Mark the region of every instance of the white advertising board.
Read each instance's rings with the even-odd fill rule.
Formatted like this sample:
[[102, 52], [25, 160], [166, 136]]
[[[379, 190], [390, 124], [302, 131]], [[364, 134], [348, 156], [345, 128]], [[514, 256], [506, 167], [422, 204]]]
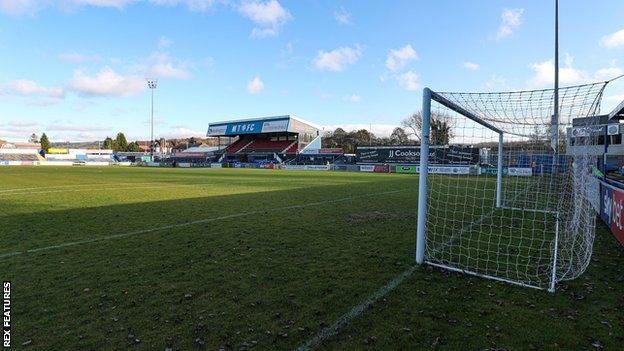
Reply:
[[288, 170], [311, 170], [326, 171], [330, 169], [330, 167], [326, 165], [284, 165], [281, 169]]
[[532, 176], [532, 168], [525, 168], [513, 167], [509, 167], [508, 170], [508, 175], [511, 176]]

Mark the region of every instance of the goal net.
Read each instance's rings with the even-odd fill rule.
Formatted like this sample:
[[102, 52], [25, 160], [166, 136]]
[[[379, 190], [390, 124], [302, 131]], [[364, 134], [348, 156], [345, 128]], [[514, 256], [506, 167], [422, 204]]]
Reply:
[[591, 258], [596, 214], [591, 205], [588, 186], [595, 157], [583, 152], [568, 153], [566, 136], [575, 118], [597, 116], [606, 82], [559, 88], [559, 115], [554, 119], [554, 89], [497, 93], [462, 93], [434, 92], [425, 88], [423, 103], [423, 129], [421, 154], [417, 261], [445, 268], [525, 286], [554, 291], [556, 282], [575, 278], [585, 270]]

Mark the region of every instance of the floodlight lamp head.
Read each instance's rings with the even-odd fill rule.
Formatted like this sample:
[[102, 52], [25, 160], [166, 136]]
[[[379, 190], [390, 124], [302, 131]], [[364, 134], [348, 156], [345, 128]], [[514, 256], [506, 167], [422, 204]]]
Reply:
[[156, 89], [157, 85], [157, 79], [149, 78], [147, 78], [147, 83], [149, 88], [152, 89]]

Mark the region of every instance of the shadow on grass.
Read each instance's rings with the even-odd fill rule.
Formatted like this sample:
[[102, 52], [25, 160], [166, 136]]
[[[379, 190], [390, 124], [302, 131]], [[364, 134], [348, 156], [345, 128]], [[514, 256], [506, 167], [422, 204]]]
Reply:
[[[412, 261], [414, 242], [416, 197], [415, 178], [402, 177], [393, 179], [371, 177], [369, 181], [351, 185], [313, 186], [296, 189], [106, 206], [4, 217], [0, 236], [3, 240], [2, 252], [36, 248], [208, 218], [222, 217], [243, 212], [248, 215], [176, 227], [114, 239], [2, 258], [3, 278], [13, 281], [13, 332], [16, 345], [31, 340], [35, 349], [125, 349], [129, 347], [148, 349], [181, 348], [237, 348], [292, 349], [405, 269]], [[303, 205], [308, 203], [318, 203], [313, 206], [271, 211], [278, 207]]]

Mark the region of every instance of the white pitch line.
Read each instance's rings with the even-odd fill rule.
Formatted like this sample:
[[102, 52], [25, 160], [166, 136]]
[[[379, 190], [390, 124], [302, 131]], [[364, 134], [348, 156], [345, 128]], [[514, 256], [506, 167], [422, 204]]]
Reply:
[[[36, 194], [66, 193], [68, 192], [101, 191], [129, 190], [142, 189], [163, 189], [167, 188], [190, 187], [197, 187], [209, 185], [214, 185], [214, 183], [197, 183], [195, 184], [174, 184], [152, 185], [141, 186], [123, 187], [119, 187], [111, 185], [107, 186], [100, 186], [96, 188], [66, 189], [39, 191], [24, 193], [18, 193], [14, 192], [10, 193], [0, 193], [0, 197], [14, 196], [18, 196]], [[154, 184], [152, 183], [143, 183], [146, 184]]]
[[[91, 184], [88, 186], [98, 186], [93, 188], [65, 189], [46, 190], [38, 191], [23, 191], [29, 188], [24, 188], [0, 191], [0, 197], [18, 196], [36, 194], [48, 194], [74, 192], [97, 191], [133, 190], [136, 189], [158, 189], [182, 187], [197, 187], [216, 184], [214, 182], [208, 183], [181, 184], [163, 183], [160, 185], [152, 185], [156, 183], [149, 183], [128, 183], [106, 184]], [[281, 181], [277, 180], [275, 181], [264, 181], [261, 183], [285, 183]], [[58, 188], [72, 187], [76, 187], [80, 185], [74, 186], [58, 186]], [[37, 187], [32, 189], [47, 189], [47, 187]], [[119, 187], [119, 185], [126, 186], [128, 187]], [[141, 185], [143, 184], [153, 184], [151, 185]]]
[[[297, 348], [297, 351], [303, 351], [314, 350], [323, 342], [327, 339], [338, 334], [342, 328], [352, 320], [362, 314], [366, 309], [393, 290], [402, 282], [413, 274], [417, 266], [411, 266], [411, 267], [396, 277], [362, 302], [343, 315], [330, 326], [323, 329], [311, 339]], [[481, 222], [486, 218], [492, 215], [496, 209], [495, 207], [492, 211], [481, 216], [477, 221], [472, 223], [469, 227], [462, 230], [462, 232]], [[443, 245], [449, 244], [449, 242]]]
[[410, 277], [414, 272], [418, 266], [411, 266], [407, 270], [397, 276], [362, 302], [343, 315], [330, 326], [323, 329], [312, 338], [297, 348], [297, 351], [306, 351], [315, 349], [323, 342], [327, 339], [338, 334], [351, 320], [361, 315], [364, 311], [383, 297], [393, 290], [406, 279]]
[[275, 212], [293, 209], [304, 208], [322, 205], [332, 203], [342, 202], [360, 198], [398, 193], [407, 191], [407, 189], [402, 189], [354, 196], [336, 199], [308, 203], [304, 204], [281, 207], [270, 209], [266, 209], [228, 215], [204, 219], [182, 223], [163, 226], [106, 236], [90, 239], [64, 243], [55, 245], [37, 248], [0, 254], [0, 259], [29, 253], [33, 253], [67, 247], [120, 238], [136, 235], [183, 227], [199, 224], [228, 219], [241, 217], [268, 212]]
[[[108, 186], [112, 187], [119, 186], [141, 185], [148, 184], [154, 184], [154, 182], [129, 182], [125, 183], [101, 183], [81, 184], [65, 185], [36, 187], [22, 188], [4, 189], [0, 190], [0, 196], [6, 193], [11, 194], [18, 192], [22, 192], [26, 194], [31, 194], [33, 190], [36, 191], [42, 191], [59, 189], [70, 188], [96, 187]], [[78, 191], [84, 191], [90, 189], [75, 189]]]
[[112, 186], [116, 185], [137, 184], [150, 184], [148, 183], [92, 183], [90, 184], [59, 185], [55, 186], [43, 186], [22, 188], [4, 189], [0, 189], [0, 193], [13, 192], [23, 191], [40, 190], [48, 189], [69, 188], [74, 187], [97, 186], [108, 185]]

